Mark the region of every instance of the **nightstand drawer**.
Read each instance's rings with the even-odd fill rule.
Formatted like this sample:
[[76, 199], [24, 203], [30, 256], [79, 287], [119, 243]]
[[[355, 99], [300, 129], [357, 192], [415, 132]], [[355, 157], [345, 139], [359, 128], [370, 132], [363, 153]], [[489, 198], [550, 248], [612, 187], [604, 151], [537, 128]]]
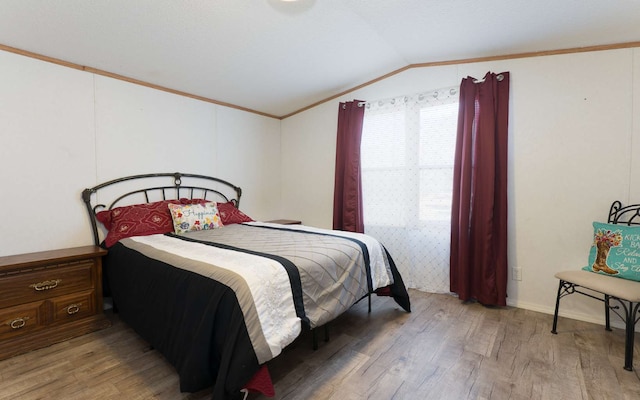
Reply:
[[92, 290], [87, 292], [60, 297], [57, 297], [50, 300], [52, 304], [53, 314], [53, 323], [65, 321], [73, 319], [81, 318], [85, 316], [95, 314], [94, 293]]
[[0, 291], [2, 295], [0, 299], [0, 308], [58, 296], [93, 288], [93, 275], [94, 262], [90, 260], [72, 263], [58, 264], [31, 270], [23, 270], [14, 274], [8, 273], [0, 276]]
[[20, 335], [26, 334], [43, 327], [45, 323], [45, 301], [40, 301], [0, 310], [0, 340]]

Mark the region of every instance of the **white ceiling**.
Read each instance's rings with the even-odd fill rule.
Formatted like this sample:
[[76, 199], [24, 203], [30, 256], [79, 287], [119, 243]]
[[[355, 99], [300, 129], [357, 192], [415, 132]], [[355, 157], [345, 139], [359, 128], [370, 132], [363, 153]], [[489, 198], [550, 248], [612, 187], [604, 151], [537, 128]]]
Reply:
[[276, 116], [283, 116], [410, 64], [444, 61], [528, 52], [640, 41], [640, 1], [634, 0], [303, 0], [298, 4], [269, 0], [0, 0], [0, 44], [143, 81]]

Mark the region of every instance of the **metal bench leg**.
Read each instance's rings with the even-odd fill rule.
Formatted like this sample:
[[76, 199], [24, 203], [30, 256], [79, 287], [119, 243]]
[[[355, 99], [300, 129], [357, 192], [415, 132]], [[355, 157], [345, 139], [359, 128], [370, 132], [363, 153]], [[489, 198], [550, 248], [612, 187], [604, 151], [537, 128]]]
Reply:
[[609, 331], [613, 331], [612, 330], [610, 326], [610, 296], [606, 294], [605, 294], [604, 298], [605, 308], [605, 330]]
[[626, 327], [625, 350], [625, 362], [624, 369], [629, 371], [633, 371], [633, 354], [634, 350], [635, 330], [635, 326], [637, 321], [635, 317], [638, 312], [638, 310], [640, 303], [635, 304], [631, 302], [629, 304], [629, 309], [627, 310]]
[[557, 334], [557, 325], [559, 308], [559, 304], [563, 287], [564, 285], [564, 281], [560, 279], [559, 283], [554, 316], [552, 329], [550, 333]]

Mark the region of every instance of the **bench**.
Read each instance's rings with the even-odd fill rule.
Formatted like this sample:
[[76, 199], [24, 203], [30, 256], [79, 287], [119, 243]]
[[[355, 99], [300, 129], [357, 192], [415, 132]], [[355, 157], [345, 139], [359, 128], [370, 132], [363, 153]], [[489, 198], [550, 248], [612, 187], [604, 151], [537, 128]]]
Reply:
[[[557, 334], [557, 327], [560, 299], [571, 294], [578, 293], [603, 302], [605, 314], [605, 329], [611, 332], [610, 321], [610, 311], [612, 311], [622, 319], [625, 324], [625, 361], [624, 370], [633, 371], [633, 357], [635, 333], [635, 327], [639, 319], [638, 314], [640, 310], [640, 282], [595, 273], [583, 270], [572, 270], [556, 273], [555, 277], [559, 279], [559, 283], [552, 329], [552, 334]], [[608, 222], [614, 224], [640, 225], [640, 205], [635, 205], [623, 207], [619, 201], [615, 201], [610, 208]], [[582, 291], [587, 288], [589, 292]]]

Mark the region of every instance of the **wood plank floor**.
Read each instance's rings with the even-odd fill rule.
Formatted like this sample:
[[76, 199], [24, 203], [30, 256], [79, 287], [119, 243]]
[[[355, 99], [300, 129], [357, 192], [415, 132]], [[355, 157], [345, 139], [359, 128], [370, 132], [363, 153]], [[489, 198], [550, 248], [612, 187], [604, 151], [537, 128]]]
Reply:
[[[330, 325], [331, 340], [327, 343], [321, 341], [318, 351], [311, 350], [311, 336], [308, 331], [268, 365], [276, 388], [276, 399], [332, 400], [477, 399], [640, 399], [640, 379], [638, 371], [624, 371], [624, 332], [619, 329], [607, 333], [602, 326], [561, 318], [558, 336], [550, 333], [552, 316], [515, 308], [492, 309], [475, 304], [463, 304], [455, 297], [411, 291], [413, 313], [407, 315], [389, 298], [373, 298], [373, 313], [367, 314], [365, 302], [360, 303]], [[6, 360], [0, 361], [0, 399], [116, 399], [120, 400], [139, 399], [211, 399], [211, 389], [195, 393], [179, 393], [177, 375], [172, 367], [114, 315], [110, 315], [113, 327]], [[640, 346], [636, 345], [633, 368], [640, 369]], [[250, 400], [267, 400], [265, 396], [254, 395]]]

